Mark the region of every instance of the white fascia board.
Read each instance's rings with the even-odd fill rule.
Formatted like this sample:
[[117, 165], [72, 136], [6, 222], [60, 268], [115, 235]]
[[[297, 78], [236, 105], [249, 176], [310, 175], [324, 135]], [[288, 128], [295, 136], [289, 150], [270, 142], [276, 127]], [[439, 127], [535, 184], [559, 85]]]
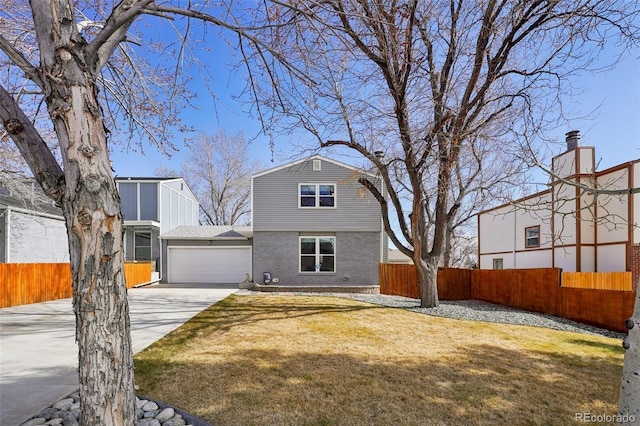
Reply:
[[6, 206], [6, 210], [14, 211], [17, 212], [33, 216], [37, 216], [41, 217], [54, 219], [64, 221], [64, 217], [61, 215], [57, 215], [49, 213], [41, 212], [34, 210], [27, 209], [11, 206]]
[[128, 221], [126, 220], [122, 222], [124, 226], [148, 226], [153, 227], [160, 228], [160, 222], [150, 220], [148, 221]]
[[335, 165], [365, 174], [372, 177], [375, 177], [375, 174], [370, 173], [363, 170], [357, 167], [335, 160], [328, 158], [318, 154], [291, 162], [280, 165], [270, 169], [265, 170], [256, 174], [252, 175], [252, 179], [258, 177], [278, 171], [282, 170], [289, 167], [295, 166], [307, 161], [311, 161], [317, 159], [331, 163]]
[[195, 237], [191, 236], [160, 236], [160, 239], [165, 240], [193, 240], [216, 241], [224, 241], [222, 240], [228, 241], [232, 240], [243, 241], [248, 241], [251, 237], [223, 237], [199, 236]]

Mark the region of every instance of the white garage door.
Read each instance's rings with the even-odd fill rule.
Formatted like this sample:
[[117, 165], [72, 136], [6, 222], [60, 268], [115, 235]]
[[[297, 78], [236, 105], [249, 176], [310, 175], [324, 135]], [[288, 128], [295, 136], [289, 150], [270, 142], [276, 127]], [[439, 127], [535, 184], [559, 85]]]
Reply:
[[239, 283], [244, 281], [247, 273], [251, 274], [251, 247], [168, 247], [168, 283]]

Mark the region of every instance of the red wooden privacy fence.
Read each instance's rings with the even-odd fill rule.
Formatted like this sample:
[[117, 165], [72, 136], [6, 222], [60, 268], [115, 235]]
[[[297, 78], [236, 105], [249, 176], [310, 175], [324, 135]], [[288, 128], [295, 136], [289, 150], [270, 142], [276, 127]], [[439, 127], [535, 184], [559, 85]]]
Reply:
[[[631, 317], [636, 296], [635, 291], [601, 288], [609, 285], [613, 288], [631, 288], [631, 273], [606, 273], [600, 282], [596, 282], [598, 273], [587, 273], [580, 281], [580, 273], [563, 273], [557, 268], [538, 269], [484, 270], [440, 269], [438, 275], [438, 292], [440, 300], [479, 300], [530, 311], [541, 312], [625, 333], [624, 320]], [[397, 295], [414, 298], [419, 298], [418, 280], [414, 265], [400, 264], [380, 264], [380, 292], [384, 294]], [[570, 274], [568, 279], [573, 287], [561, 285], [565, 279], [565, 274]]]
[[[71, 297], [72, 293], [70, 264], [66, 263], [10, 264], [0, 264], [0, 283], [1, 287], [0, 298], [0, 308], [48, 301]], [[151, 281], [152, 263], [125, 263], [124, 271], [127, 288]]]

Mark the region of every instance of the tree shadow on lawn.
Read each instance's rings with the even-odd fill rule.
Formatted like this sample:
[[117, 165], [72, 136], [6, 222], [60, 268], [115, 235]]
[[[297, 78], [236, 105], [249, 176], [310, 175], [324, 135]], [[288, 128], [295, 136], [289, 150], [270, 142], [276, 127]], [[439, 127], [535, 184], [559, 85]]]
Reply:
[[[412, 357], [399, 360], [384, 354], [374, 359], [356, 354], [323, 353], [327, 348], [310, 348], [304, 353], [286, 354], [278, 350], [237, 350], [227, 359], [222, 359], [212, 350], [199, 355], [199, 362], [179, 362], [154, 359], [152, 352], [136, 361], [136, 380], [145, 395], [170, 403], [217, 425], [340, 425], [513, 424], [563, 425], [576, 423], [576, 413], [615, 414], [622, 363], [617, 357], [588, 357], [565, 353], [515, 350], [487, 344], [453, 347], [449, 353], [434, 358]], [[429, 345], [429, 337], [415, 345]]]
[[[197, 337], [201, 337], [203, 332], [214, 328], [219, 331], [228, 331], [236, 327], [261, 322], [265, 324], [277, 322], [281, 320], [308, 317], [320, 314], [335, 313], [344, 313], [388, 309], [384, 307], [351, 300], [330, 297], [322, 298], [311, 296], [283, 296], [289, 298], [296, 298], [283, 303], [278, 296], [236, 296], [232, 295], [207, 308], [192, 318], [174, 333], [162, 339], [165, 346], [169, 343], [177, 349], [187, 342]], [[242, 303], [237, 302], [238, 298], [242, 298]]]

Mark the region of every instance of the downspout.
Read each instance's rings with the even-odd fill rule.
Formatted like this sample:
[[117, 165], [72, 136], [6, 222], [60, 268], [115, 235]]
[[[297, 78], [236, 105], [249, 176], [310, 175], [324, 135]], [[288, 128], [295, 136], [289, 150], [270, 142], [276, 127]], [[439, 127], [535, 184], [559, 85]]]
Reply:
[[[163, 260], [163, 250], [162, 241], [160, 237], [164, 233], [163, 226], [162, 208], [163, 194], [163, 183], [158, 181], [157, 186], [157, 201], [156, 210], [157, 214], [156, 217], [160, 225], [159, 230], [158, 240], [160, 241], [159, 269], [158, 274], [159, 278], [159, 282], [162, 282], [163, 270], [165, 266]], [[196, 214], [199, 216], [199, 209]], [[169, 196], [169, 201], [171, 198]], [[200, 224], [198, 220], [198, 225]]]
[[158, 270], [158, 282], [162, 282], [164, 264], [163, 259], [163, 248], [162, 241], [159, 234], [158, 239], [160, 245], [159, 258], [159, 262], [160, 264]]
[[10, 254], [11, 252], [9, 244], [11, 240], [9, 237], [10, 233], [9, 224], [12, 222], [8, 219], [11, 214], [11, 207], [7, 206], [4, 213], [2, 220], [4, 220], [4, 259], [0, 259], [0, 263], [10, 263], [11, 259]]
[[11, 263], [11, 249], [10, 245], [11, 241], [10, 237], [11, 233], [11, 229], [10, 228], [11, 222], [10, 218], [11, 214], [11, 208], [7, 207], [5, 218], [5, 225], [6, 223], [5, 230], [5, 249], [6, 263]]
[[[380, 263], [385, 263], [385, 257], [388, 256], [388, 248], [385, 254], [385, 239], [389, 240], [388, 239], [386, 232], [384, 228], [384, 221], [382, 217], [382, 208], [380, 208], [380, 225], [381, 229], [380, 236]], [[382, 197], [386, 200], [386, 198], [384, 182], [380, 178], [381, 186]]]
[[513, 260], [513, 269], [516, 269], [516, 254], [517, 234], [517, 208], [518, 207], [514, 208], [514, 219], [513, 240], [513, 250], [512, 254]]

